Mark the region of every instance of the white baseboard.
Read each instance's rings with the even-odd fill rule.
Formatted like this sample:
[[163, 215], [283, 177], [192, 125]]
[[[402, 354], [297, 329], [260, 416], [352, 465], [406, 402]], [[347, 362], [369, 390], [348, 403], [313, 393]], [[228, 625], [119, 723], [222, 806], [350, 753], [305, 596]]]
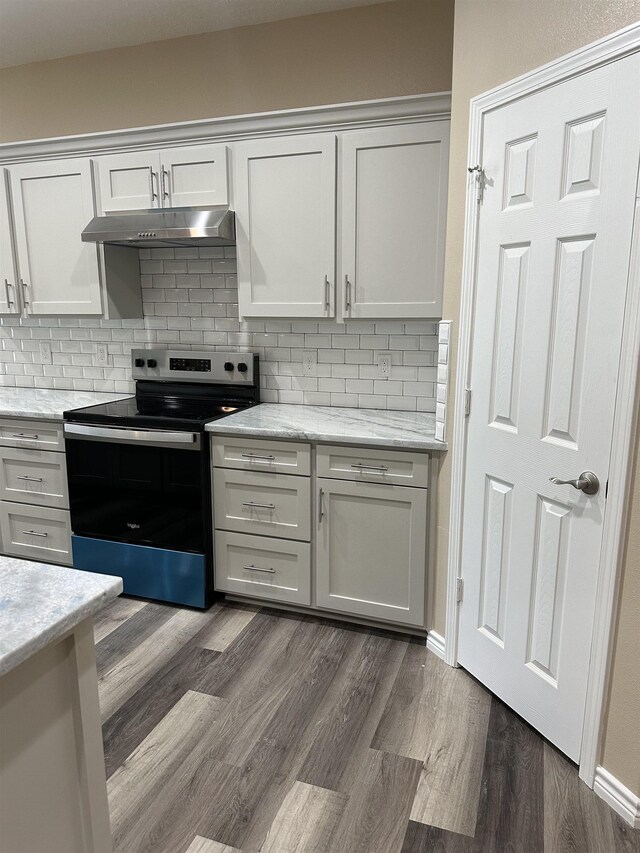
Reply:
[[429, 649], [440, 658], [444, 661], [445, 653], [445, 641], [443, 637], [434, 631], [429, 631], [427, 638], [427, 648]]
[[640, 828], [640, 797], [627, 788], [609, 772], [601, 766], [597, 766], [595, 772], [594, 789], [595, 793], [611, 806], [615, 812], [621, 816], [628, 824], [635, 828]]

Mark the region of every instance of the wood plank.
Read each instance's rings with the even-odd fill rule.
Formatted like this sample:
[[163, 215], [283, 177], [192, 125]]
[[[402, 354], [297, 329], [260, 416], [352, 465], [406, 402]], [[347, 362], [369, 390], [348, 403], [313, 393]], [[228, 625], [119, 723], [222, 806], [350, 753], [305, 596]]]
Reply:
[[236, 849], [205, 838], [197, 835], [184, 853], [242, 853]]
[[231, 643], [235, 641], [242, 632], [258, 613], [259, 607], [248, 605], [233, 604], [227, 603], [218, 610], [208, 627], [199, 633], [197, 640], [198, 645], [210, 650], [222, 652], [226, 650]]
[[224, 700], [204, 694], [188, 691], [112, 776], [108, 783], [111, 822], [115, 849], [130, 852], [144, 848], [146, 834], [162, 812], [162, 805], [166, 797], [175, 797], [178, 787], [181, 767], [195, 749], [199, 751], [215, 719], [224, 705]]
[[149, 637], [137, 646], [125, 657], [99, 677], [99, 690], [102, 721], [106, 720], [156, 672], [170, 660], [188, 640], [192, 638], [211, 619], [207, 613], [178, 609], [174, 615]]
[[[485, 851], [478, 851], [474, 839], [467, 836], [450, 832], [437, 827], [424, 825], [410, 820], [400, 853], [452, 853], [504, 853], [494, 848], [489, 848]], [[516, 848], [512, 853], [519, 853]]]
[[350, 795], [349, 800], [327, 850], [333, 853], [373, 853], [398, 853], [403, 845], [411, 805], [420, 776], [421, 763], [414, 759], [370, 749], [361, 769], [357, 784]]
[[411, 820], [470, 836], [474, 836], [475, 830], [491, 701], [491, 695], [461, 669], [451, 668], [423, 647], [412, 644], [408, 647], [384, 714], [372, 743], [371, 747], [422, 760], [423, 768], [411, 814]]
[[126, 597], [121, 595], [114, 601], [94, 617], [94, 642], [97, 644], [128, 619], [147, 605], [147, 601]]
[[569, 851], [584, 853], [597, 853], [601, 851], [615, 851], [619, 849], [616, 843], [611, 809], [595, 793], [579, 780], [576, 768], [553, 747], [545, 743], [543, 747], [544, 753], [544, 845], [545, 853], [565, 853]]
[[106, 772], [108, 779], [139, 744], [154, 728], [188, 690], [193, 688], [203, 671], [217, 659], [219, 653], [188, 644], [182, 648], [139, 689], [110, 716], [103, 726], [103, 734]]
[[475, 851], [501, 851], [516, 850], [520, 853], [540, 853], [544, 848], [543, 740], [528, 725], [498, 700], [493, 698], [491, 708], [475, 839]]
[[269, 830], [266, 840], [260, 849], [260, 853], [325, 853], [348, 799], [346, 795], [296, 781], [291, 787]]
[[177, 608], [154, 602], [150, 602], [145, 605], [112, 631], [101, 641], [96, 646], [96, 663], [99, 674], [106, 673], [178, 612]]
[[353, 639], [348, 660], [323, 702], [316, 727], [315, 738], [298, 777], [301, 782], [348, 793], [366, 756], [406, 650], [408, 642], [395, 636], [357, 635]]

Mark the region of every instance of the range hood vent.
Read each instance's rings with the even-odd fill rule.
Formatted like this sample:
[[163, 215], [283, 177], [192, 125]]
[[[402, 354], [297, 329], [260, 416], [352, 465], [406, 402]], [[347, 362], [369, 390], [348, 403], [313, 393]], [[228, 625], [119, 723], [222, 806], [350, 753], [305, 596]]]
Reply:
[[203, 247], [235, 245], [235, 213], [224, 205], [207, 208], [188, 208], [154, 209], [136, 212], [115, 214], [94, 217], [81, 234], [82, 241], [143, 248], [162, 247]]

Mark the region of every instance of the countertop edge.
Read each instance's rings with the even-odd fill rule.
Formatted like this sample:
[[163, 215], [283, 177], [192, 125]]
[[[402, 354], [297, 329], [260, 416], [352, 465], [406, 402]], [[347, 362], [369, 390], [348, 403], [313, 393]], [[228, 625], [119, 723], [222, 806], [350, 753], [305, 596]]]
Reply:
[[100, 593], [77, 608], [46, 627], [42, 632], [26, 640], [22, 646], [4, 654], [0, 660], [0, 677], [5, 675], [49, 645], [62, 637], [83, 621], [99, 612], [111, 601], [118, 597], [123, 589], [123, 582], [121, 578], [113, 576], [111, 584]]

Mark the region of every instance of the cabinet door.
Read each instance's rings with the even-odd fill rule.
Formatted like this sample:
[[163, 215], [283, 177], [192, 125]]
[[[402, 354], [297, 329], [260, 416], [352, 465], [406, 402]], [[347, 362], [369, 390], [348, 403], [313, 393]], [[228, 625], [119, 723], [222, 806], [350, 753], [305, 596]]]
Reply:
[[250, 317], [334, 317], [335, 219], [335, 183], [336, 143], [334, 134], [313, 135], [261, 140], [240, 144], [234, 150], [234, 201], [236, 212], [239, 300], [240, 315]]
[[83, 158], [19, 165], [10, 168], [18, 261], [23, 285], [23, 298], [27, 312], [34, 315], [101, 314], [101, 289], [97, 245], [81, 241], [81, 232], [95, 214], [91, 159]]
[[201, 206], [228, 204], [227, 157], [226, 145], [202, 145], [163, 150], [161, 154], [161, 193], [163, 206], [168, 207]]
[[18, 290], [18, 280], [16, 266], [16, 260], [13, 247], [10, 216], [9, 193], [7, 181], [8, 175], [5, 169], [0, 169], [0, 314], [16, 314], [20, 313]]
[[340, 276], [343, 316], [355, 318], [436, 318], [441, 316], [445, 239], [449, 136], [449, 121], [439, 121], [343, 133], [340, 141], [341, 163], [341, 238]]
[[318, 477], [318, 513], [316, 527], [316, 605], [360, 616], [423, 627], [425, 623], [425, 593], [427, 514], [427, 491], [415, 488], [332, 480]]
[[160, 206], [160, 191], [159, 187], [160, 159], [158, 152], [152, 151], [143, 151], [103, 156], [97, 161], [99, 175], [100, 207], [103, 212], [130, 210], [142, 210]]

